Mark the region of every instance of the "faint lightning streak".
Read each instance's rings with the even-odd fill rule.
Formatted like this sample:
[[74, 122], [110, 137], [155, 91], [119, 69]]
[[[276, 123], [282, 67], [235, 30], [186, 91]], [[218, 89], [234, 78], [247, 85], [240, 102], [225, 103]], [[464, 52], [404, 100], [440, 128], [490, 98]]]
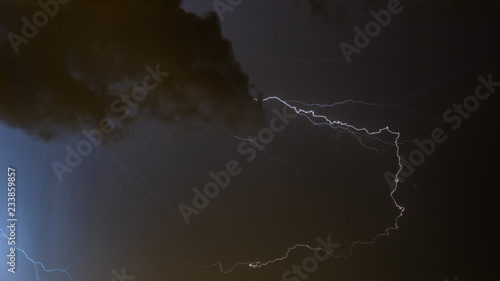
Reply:
[[[65, 274], [72, 281], [74, 281], [72, 275], [68, 273], [68, 269], [73, 266], [80, 265], [78, 264], [71, 264], [67, 266], [63, 269], [59, 268], [52, 269], [48, 269], [40, 262], [35, 261], [31, 258], [28, 255], [24, 250], [16, 246], [15, 245], [16, 250], [17, 250], [23, 253], [27, 260], [33, 263], [35, 270], [36, 274], [36, 278], [38, 281], [42, 281], [39, 277], [39, 271], [37, 265], [38, 265], [46, 272], [60, 272]], [[5, 233], [3, 229], [0, 229], [0, 230], [5, 238], [8, 239], [8, 237]]]
[[259, 147], [258, 150], [262, 151], [270, 158], [282, 164], [290, 166], [291, 168], [297, 172], [305, 172], [300, 170], [291, 163], [289, 162], [284, 161], [270, 154], [266, 151], [264, 147], [263, 147], [257, 143], [256, 139], [247, 138], [243, 138], [232, 134], [226, 131], [226, 133], [230, 135], [234, 138], [252, 143]]
[[144, 187], [151, 197], [156, 201], [160, 203], [168, 206], [168, 208], [172, 210], [171, 205], [167, 202], [163, 201], [156, 196], [152, 191], [149, 186], [149, 182], [141, 175], [133, 171], [125, 166], [117, 160], [114, 154], [111, 150], [107, 149], [112, 157], [113, 161], [123, 169], [130, 173], [136, 177], [140, 178], [145, 184], [145, 187]]
[[108, 171], [111, 178], [118, 186], [119, 187], [122, 194], [128, 203], [132, 208], [137, 218], [151, 220], [151, 218], [147, 217], [140, 216], [137, 210], [137, 209], [132, 203], [125, 192], [123, 188], [121, 183], [115, 178], [108, 165], [104, 163], [99, 154], [99, 148], [96, 152], [96, 156], [98, 160]]
[[[429, 90], [439, 87], [439, 84], [431, 86], [425, 87], [419, 91], [411, 92], [405, 96], [401, 97], [392, 96], [390, 97], [385, 97], [375, 102], [370, 102], [359, 100], [348, 99], [330, 104], [306, 103], [301, 101], [293, 100], [287, 102], [290, 103], [297, 103], [306, 106], [318, 108], [336, 107], [340, 105], [353, 104], [361, 104], [366, 106], [382, 108], [395, 108], [403, 111], [407, 111], [412, 113], [422, 119], [435, 120], [440, 120], [439, 118], [431, 117], [426, 117], [421, 114], [414, 109], [400, 105], [403, 101], [413, 96], [419, 95]], [[389, 99], [395, 99], [398, 101], [395, 103], [383, 102]]]
[[[232, 272], [237, 266], [248, 266], [252, 268], [258, 268], [277, 262], [287, 259], [290, 253], [298, 247], [304, 247], [313, 250], [318, 250], [320, 249], [326, 252], [334, 258], [342, 258], [346, 260], [352, 256], [354, 246], [361, 245], [374, 244], [379, 237], [390, 235], [390, 231], [399, 229], [398, 221], [403, 215], [405, 208], [399, 205], [394, 197], [394, 194], [397, 190], [399, 179], [399, 175], [402, 169], [400, 150], [398, 143], [401, 133], [390, 130], [388, 126], [375, 131], [371, 131], [365, 128], [359, 128], [344, 122], [335, 120], [331, 120], [326, 116], [318, 114], [312, 110], [308, 110], [300, 109], [283, 100], [276, 96], [264, 98], [263, 101], [275, 100], [280, 102], [300, 115], [306, 117], [314, 126], [323, 126], [327, 124], [336, 129], [339, 126], [359, 132], [363, 132], [368, 135], [373, 136], [380, 134], [385, 131], [395, 136], [394, 145], [396, 148], [396, 155], [398, 159], [398, 170], [395, 177], [394, 187], [391, 192], [390, 195], [395, 205], [400, 211], [394, 222], [394, 226], [389, 227], [382, 233], [376, 234], [371, 241], [355, 241], [349, 246], [349, 255], [334, 255], [321, 248], [314, 248], [306, 244], [297, 244], [288, 248], [284, 256], [269, 261], [263, 262], [259, 261], [255, 262], [239, 262], [233, 265], [230, 269], [224, 270], [221, 261], [208, 266], [197, 265], [206, 268], [217, 266], [220, 268], [220, 272], [226, 274]], [[321, 119], [324, 121], [319, 123], [312, 119]]]
[[[394, 108], [399, 110], [406, 111], [410, 112], [422, 119], [433, 120], [439, 121], [441, 119], [434, 117], [427, 117], [418, 112], [414, 109], [400, 105], [403, 101], [413, 96], [419, 95], [429, 90], [437, 88], [440, 84], [425, 87], [420, 90], [410, 93], [402, 97], [391, 96], [382, 98], [375, 102], [368, 102], [366, 101], [349, 99], [328, 104], [310, 103], [306, 103], [301, 101], [295, 100], [291, 100], [287, 101], [289, 107], [291, 103], [298, 104], [309, 107], [314, 107], [311, 111], [315, 110], [319, 108], [334, 108], [338, 106], [352, 104], [354, 105], [359, 104], [366, 106], [378, 108]], [[359, 143], [366, 148], [379, 152], [379, 150], [373, 147], [366, 145], [358, 135], [354, 132], [347, 130], [347, 132], [351, 134], [358, 139]], [[378, 138], [374, 138], [372, 135], [367, 136], [372, 139], [376, 139], [382, 143], [391, 145], [393, 144], [385, 142]], [[385, 102], [390, 99], [396, 99], [395, 103]], [[323, 125], [314, 122], [310, 120], [314, 125]], [[338, 130], [343, 129], [342, 127], [334, 127]], [[310, 119], [308, 116], [304, 115], [306, 118]], [[333, 124], [328, 123], [331, 127]], [[453, 74], [448, 75], [452, 76]]]

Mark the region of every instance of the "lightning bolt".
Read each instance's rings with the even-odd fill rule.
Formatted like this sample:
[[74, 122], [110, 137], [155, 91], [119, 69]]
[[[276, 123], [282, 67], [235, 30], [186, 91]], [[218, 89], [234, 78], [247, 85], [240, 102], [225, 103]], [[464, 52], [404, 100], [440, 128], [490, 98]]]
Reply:
[[[358, 128], [352, 125], [339, 121], [332, 121], [327, 117], [323, 115], [320, 115], [315, 112], [315, 109], [320, 108], [332, 107], [349, 102], [355, 102], [350, 100], [339, 102], [332, 104], [327, 105], [321, 104], [309, 104], [298, 101], [285, 101], [277, 97], [268, 97], [262, 101], [276, 100], [280, 102], [289, 108], [295, 111], [296, 113], [305, 117], [315, 126], [329, 126], [334, 129], [344, 131], [349, 133], [353, 135], [357, 139], [360, 144], [366, 148], [379, 152], [378, 149], [367, 145], [362, 141], [361, 137], [366, 137], [377, 140], [382, 143], [392, 145], [391, 143], [384, 141], [376, 136], [380, 134], [385, 131], [389, 132], [390, 134], [397, 135], [399, 138], [399, 133], [390, 131], [388, 127], [383, 128], [377, 131], [371, 132], [365, 128]], [[298, 108], [290, 104], [297, 103], [304, 106], [314, 106], [315, 108], [307, 110]], [[312, 119], [319, 119], [324, 121], [318, 122]], [[357, 101], [357, 103], [363, 103], [365, 102]]]
[[221, 262], [217, 262], [213, 264], [209, 265], [203, 265], [186, 262], [185, 263], [198, 267], [205, 269], [217, 266], [222, 274], [227, 274], [231, 272], [239, 266], [247, 266], [253, 268], [258, 268], [280, 261], [287, 259], [290, 253], [294, 250], [298, 248], [306, 248], [312, 251], [323, 251], [331, 256], [336, 257], [336, 256], [322, 248], [316, 247], [312, 247], [306, 244], [297, 244], [288, 248], [285, 255], [276, 259], [264, 262], [256, 261], [258, 262], [239, 262], [235, 264], [230, 268], [225, 270], [224, 269]]
[[[384, 232], [377, 234], [369, 241], [355, 241], [350, 244], [348, 255], [334, 255], [321, 248], [312, 247], [306, 244], [296, 244], [288, 248], [283, 256], [268, 261], [242, 262], [238, 262], [228, 269], [224, 269], [221, 261], [207, 266], [195, 264], [190, 264], [204, 268], [209, 268], [217, 266], [222, 274], [227, 274], [231, 272], [239, 266], [247, 266], [253, 268], [258, 268], [287, 259], [292, 251], [298, 248], [306, 248], [312, 251], [317, 250], [321, 250], [327, 253], [334, 258], [342, 258], [346, 260], [352, 256], [354, 247], [358, 245], [369, 245], [374, 244], [377, 239], [384, 236], [389, 236], [390, 232], [399, 229], [398, 221], [403, 215], [405, 208], [399, 205], [397, 201], [394, 197], [394, 194], [397, 190], [399, 179], [399, 175], [402, 169], [399, 143], [400, 133], [392, 130], [387, 126], [378, 130], [372, 131], [362, 127], [360, 128], [338, 120], [330, 120], [327, 116], [316, 113], [314, 109], [302, 109], [291, 104], [294, 103], [306, 106], [312, 106], [319, 108], [332, 107], [341, 104], [354, 101], [350, 100], [334, 104], [327, 105], [319, 104], [309, 104], [298, 101], [286, 101], [273, 95], [262, 100], [264, 102], [273, 100], [281, 103], [298, 114], [305, 117], [315, 126], [329, 126], [334, 129], [341, 129], [350, 132], [360, 140], [359, 135], [373, 137], [378, 140], [386, 143], [376, 136], [384, 132], [388, 133], [395, 136], [394, 143], [390, 143], [396, 147], [396, 154], [398, 161], [398, 169], [396, 174], [394, 187], [389, 194], [394, 204], [400, 212], [395, 219], [393, 226], [386, 228]], [[370, 149], [374, 149], [366, 146], [361, 141], [360, 144]], [[249, 139], [238, 138], [247, 141]]]
[[[40, 277], [39, 276], [39, 267], [45, 272], [50, 273], [55, 272], [59, 272], [65, 274], [68, 278], [69, 280], [74, 281], [73, 276], [75, 275], [71, 275], [68, 271], [72, 266], [80, 265], [78, 264], [71, 264], [65, 267], [66, 268], [61, 268], [47, 269], [43, 263], [35, 261], [31, 258], [29, 256], [26, 252], [26, 251], [16, 246], [15, 245], [16, 251], [20, 251], [26, 258], [26, 259], [32, 263], [35, 269], [36, 276], [36, 280], [41, 281]], [[3, 229], [0, 229], [0, 230], [5, 238], [8, 239], [8, 237], [5, 233]]]
[[[440, 119], [435, 117], [431, 117], [425, 116], [418, 112], [414, 109], [400, 105], [403, 101], [413, 96], [420, 94], [424, 92], [438, 87], [439, 85], [432, 86], [426, 87], [418, 91], [409, 93], [409, 94], [403, 97], [385, 97], [375, 102], [368, 102], [366, 101], [349, 99], [331, 104], [305, 103], [301, 101], [294, 100], [292, 101], [287, 101], [290, 103], [296, 103], [304, 106], [311, 107], [315, 109], [322, 108], [332, 108], [343, 105], [359, 105], [359, 104], [372, 107], [383, 108], [383, 109], [390, 108], [394, 108], [399, 110], [411, 112], [417, 116], [422, 119], [434, 120], [439, 121]], [[397, 103], [389, 103], [385, 101], [391, 99], [397, 99]]]

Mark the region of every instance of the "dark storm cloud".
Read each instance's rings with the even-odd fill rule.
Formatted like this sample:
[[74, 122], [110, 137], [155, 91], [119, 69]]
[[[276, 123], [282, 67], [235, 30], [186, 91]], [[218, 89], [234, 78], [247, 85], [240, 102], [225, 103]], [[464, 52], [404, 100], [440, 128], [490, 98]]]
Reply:
[[[0, 119], [9, 126], [22, 129], [35, 136], [47, 140], [58, 136], [80, 131], [82, 126], [97, 127], [101, 118], [118, 115], [110, 110], [112, 102], [122, 94], [129, 94], [133, 86], [139, 85], [147, 73], [145, 69], [148, 65], [154, 70], [159, 63], [160, 71], [171, 73], [138, 107], [135, 114], [123, 120], [120, 125], [123, 129], [130, 128], [138, 116], [150, 116], [165, 123], [178, 122], [204, 123], [216, 120], [234, 125], [245, 118], [252, 119], [258, 109], [249, 92], [249, 80], [233, 57], [231, 42], [222, 37], [219, 23], [214, 12], [202, 18], [181, 9], [179, 0], [114, 0], [108, 1], [86, 0], [59, 0], [58, 11], [53, 7], [54, 14], [45, 26], [39, 28], [34, 36], [21, 43], [16, 41], [18, 52], [8, 36], [9, 31], [23, 38], [23, 16], [33, 23], [33, 14], [43, 9], [34, 1], [12, 1], [0, 0], [0, 113]], [[56, 3], [50, 0], [42, 1]]]

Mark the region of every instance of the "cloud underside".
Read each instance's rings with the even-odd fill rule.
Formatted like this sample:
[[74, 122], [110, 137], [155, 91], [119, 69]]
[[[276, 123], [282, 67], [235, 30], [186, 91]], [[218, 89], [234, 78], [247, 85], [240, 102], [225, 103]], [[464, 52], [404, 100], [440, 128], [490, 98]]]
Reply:
[[[145, 117], [152, 118], [165, 123], [201, 123], [222, 122], [230, 126], [253, 119], [259, 112], [249, 90], [249, 79], [234, 58], [230, 41], [222, 37], [219, 21], [213, 12], [201, 17], [178, 8], [181, 1], [175, 0], [83, 1], [73, 0], [66, 4], [59, 4], [59, 11], [49, 18], [47, 24], [36, 31], [30, 30], [33, 38], [27, 38], [23, 32], [23, 16], [33, 23], [33, 14], [43, 9], [35, 3], [2, 1], [0, 5], [1, 24], [12, 34], [24, 38], [29, 42], [17, 43], [18, 54], [10, 40], [4, 40], [0, 48], [0, 119], [9, 126], [21, 129], [36, 137], [47, 140], [79, 131], [84, 127], [96, 127], [103, 118], [110, 117], [118, 122], [122, 132], [133, 127], [135, 120]], [[120, 119], [124, 114], [111, 108], [125, 105], [120, 96], [129, 95], [135, 86], [141, 86], [148, 72], [146, 66], [154, 70], [158, 68], [169, 76], [155, 81], [152, 77], [147, 81], [151, 84], [161, 81], [155, 89], [148, 92], [147, 98], [139, 102], [131, 100], [139, 105], [129, 111], [126, 118]]]

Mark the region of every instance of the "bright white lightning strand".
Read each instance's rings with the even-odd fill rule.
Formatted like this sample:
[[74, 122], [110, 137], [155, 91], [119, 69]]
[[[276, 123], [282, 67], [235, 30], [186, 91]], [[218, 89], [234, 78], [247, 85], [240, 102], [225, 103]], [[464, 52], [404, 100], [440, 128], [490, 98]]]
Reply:
[[[398, 170], [395, 177], [394, 187], [391, 192], [390, 195], [395, 205], [400, 211], [396, 218], [393, 226], [386, 229], [385, 232], [375, 235], [371, 241], [356, 241], [351, 244], [349, 248], [349, 253], [347, 256], [343, 255], [334, 255], [321, 248], [315, 248], [305, 244], [297, 244], [288, 248], [284, 256], [269, 261], [263, 262], [259, 261], [255, 262], [239, 262], [235, 264], [229, 269], [224, 270], [221, 261], [208, 266], [200, 266], [206, 268], [217, 266], [220, 268], [221, 273], [226, 274], [232, 272], [237, 266], [248, 266], [252, 268], [258, 268], [277, 262], [287, 259], [290, 253], [299, 247], [306, 248], [312, 251], [315, 250], [321, 250], [328, 253], [331, 256], [335, 258], [342, 258], [346, 260], [352, 256], [354, 246], [361, 245], [374, 244], [379, 237], [390, 235], [390, 230], [398, 230], [398, 220], [403, 215], [405, 208], [399, 205], [394, 197], [399, 179], [398, 178], [402, 168], [400, 153], [400, 149], [398, 142], [401, 133], [390, 130], [388, 126], [375, 131], [370, 131], [365, 128], [359, 128], [341, 121], [331, 120], [326, 116], [317, 114], [312, 110], [303, 110], [289, 104], [290, 103], [274, 96], [263, 99], [263, 101], [275, 100], [280, 102], [300, 115], [305, 116], [314, 126], [321, 126], [328, 125], [335, 129], [335, 126], [339, 126], [359, 132], [363, 132], [371, 136], [378, 135], [385, 131], [395, 136], [394, 144], [396, 147], [396, 153], [398, 160]], [[314, 121], [312, 118], [325, 120], [320, 123]], [[322, 105], [319, 107], [326, 107], [330, 105]]]
[[[47, 269], [43, 263], [36, 261], [29, 257], [29, 256], [26, 252], [26, 251], [16, 246], [16, 250], [22, 252], [28, 261], [30, 261], [33, 265], [34, 266], [36, 275], [35, 276], [37, 281], [41, 281], [40, 277], [39, 276], [39, 267], [45, 272], [47, 273], [58, 272], [62, 273], [66, 275], [70, 281], [74, 281], [73, 277], [76, 277], [76, 275], [72, 275], [67, 271], [71, 268], [70, 267], [78, 265], [79, 264], [71, 264], [65, 267], [66, 268], [61, 268]], [[0, 229], [0, 231], [5, 238], [8, 239], [8, 237], [6, 233], [5, 233], [3, 229]]]

